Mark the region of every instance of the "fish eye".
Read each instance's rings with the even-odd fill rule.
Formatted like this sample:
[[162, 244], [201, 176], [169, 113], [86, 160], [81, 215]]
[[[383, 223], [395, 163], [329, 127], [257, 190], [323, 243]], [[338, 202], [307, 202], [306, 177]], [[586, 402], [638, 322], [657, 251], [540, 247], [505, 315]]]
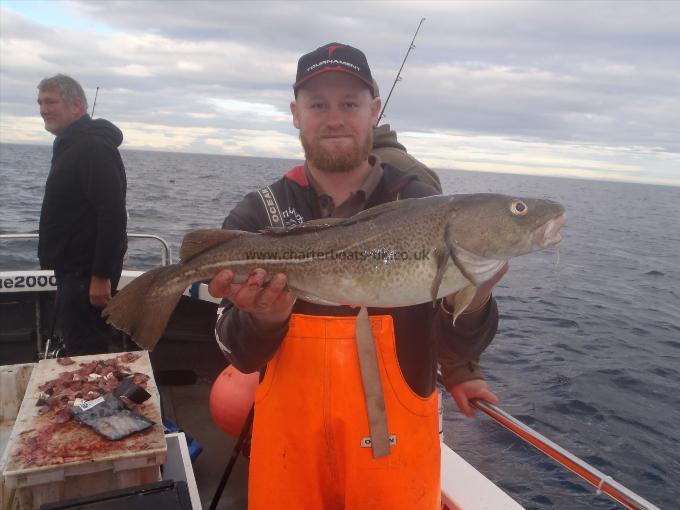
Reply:
[[515, 215], [522, 216], [528, 214], [528, 207], [524, 201], [518, 200], [513, 200], [510, 206], [511, 212]]

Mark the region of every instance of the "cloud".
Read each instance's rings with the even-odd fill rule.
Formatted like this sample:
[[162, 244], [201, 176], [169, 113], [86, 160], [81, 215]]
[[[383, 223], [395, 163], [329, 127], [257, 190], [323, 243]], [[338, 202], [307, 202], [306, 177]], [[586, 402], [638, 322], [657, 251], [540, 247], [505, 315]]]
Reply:
[[303, 157], [298, 138], [292, 135], [288, 135], [275, 131], [248, 130], [236, 129], [225, 133], [226, 137], [217, 139], [205, 139], [205, 144], [218, 149], [220, 153], [227, 153], [237, 155], [258, 157], [264, 154], [270, 157], [276, 157], [288, 159], [302, 159]]
[[673, 2], [399, 2], [341, 2], [173, 2], [171, 10], [165, 1], [125, 2], [55, 2], [65, 14], [50, 21], [13, 2], [4, 2], [0, 15], [0, 139], [4, 141], [47, 141], [35, 106], [36, 84], [45, 76], [65, 71], [80, 80], [93, 103], [94, 90], [100, 87], [96, 113], [126, 127], [127, 146], [299, 158], [299, 142], [288, 111], [298, 55], [331, 40], [351, 43], [365, 50], [385, 98], [421, 15], [427, 17], [388, 105], [386, 121], [397, 129], [411, 151], [437, 166], [451, 160], [472, 167], [574, 175], [617, 179], [674, 181], [680, 152], [680, 30], [680, 5]]
[[[532, 175], [546, 175], [558, 177], [576, 177], [592, 179], [639, 182], [680, 186], [680, 176], [677, 172], [663, 170], [680, 168], [680, 155], [670, 155], [645, 146], [631, 147], [531, 142], [494, 136], [473, 136], [457, 133], [440, 133], [436, 134], [405, 132], [400, 135], [400, 140], [408, 146], [411, 153], [417, 156], [429, 165], [436, 168], [498, 172]], [[659, 167], [654, 175], [647, 175], [650, 164]]]
[[10, 115], [0, 115], [0, 143], [28, 143], [43, 144], [52, 143], [53, 136], [45, 131], [42, 119], [38, 116], [25, 117]]

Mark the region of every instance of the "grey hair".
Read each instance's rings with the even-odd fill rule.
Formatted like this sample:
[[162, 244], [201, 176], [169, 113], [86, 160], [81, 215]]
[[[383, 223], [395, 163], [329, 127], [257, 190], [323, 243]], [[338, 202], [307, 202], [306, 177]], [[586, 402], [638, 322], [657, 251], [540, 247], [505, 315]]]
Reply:
[[64, 102], [70, 105], [80, 102], [85, 112], [88, 110], [88, 104], [86, 96], [82, 87], [77, 81], [69, 76], [62, 74], [58, 74], [49, 78], [45, 78], [39, 83], [37, 88], [40, 92], [57, 90], [60, 91]]

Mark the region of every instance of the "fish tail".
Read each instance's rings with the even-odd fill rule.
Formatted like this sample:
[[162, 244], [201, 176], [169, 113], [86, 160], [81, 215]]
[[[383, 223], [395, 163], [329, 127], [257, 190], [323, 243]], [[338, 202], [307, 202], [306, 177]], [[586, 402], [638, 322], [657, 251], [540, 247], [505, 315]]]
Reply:
[[171, 265], [149, 271], [136, 278], [115, 295], [102, 312], [102, 317], [106, 318], [107, 323], [127, 333], [135, 343], [144, 349], [153, 350], [164, 331], [172, 313], [183, 293], [183, 288], [178, 287], [170, 292], [158, 292], [166, 278], [162, 277], [176, 270], [176, 265]]

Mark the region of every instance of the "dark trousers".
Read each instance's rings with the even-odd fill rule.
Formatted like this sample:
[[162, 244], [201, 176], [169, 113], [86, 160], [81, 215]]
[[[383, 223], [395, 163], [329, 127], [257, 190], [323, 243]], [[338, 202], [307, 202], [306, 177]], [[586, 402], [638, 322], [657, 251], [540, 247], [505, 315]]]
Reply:
[[[101, 309], [94, 308], [90, 303], [89, 296], [90, 274], [83, 272], [70, 272], [57, 275], [57, 291], [56, 306], [57, 320], [61, 330], [65, 346], [65, 355], [72, 356], [113, 352], [120, 352], [124, 346], [123, 337], [119, 332], [107, 324], [101, 317]], [[120, 275], [119, 271], [112, 279], [112, 289], [116, 288]]]

